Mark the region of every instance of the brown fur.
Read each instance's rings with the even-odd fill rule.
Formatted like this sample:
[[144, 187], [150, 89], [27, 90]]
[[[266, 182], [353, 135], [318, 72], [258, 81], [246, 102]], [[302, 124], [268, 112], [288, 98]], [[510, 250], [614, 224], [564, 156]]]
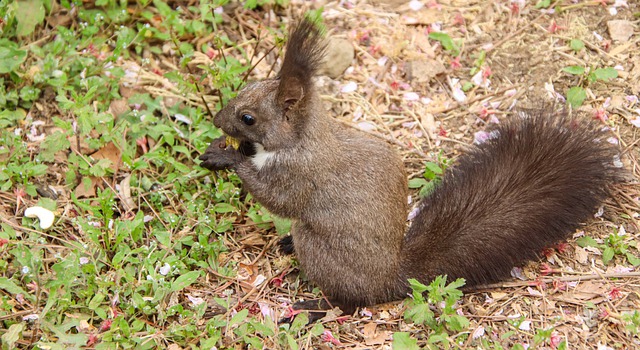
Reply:
[[[586, 220], [606, 196], [608, 185], [617, 179], [611, 165], [616, 150], [605, 140], [604, 132], [568, 117], [546, 112], [524, 118], [515, 117], [497, 129], [499, 135], [460, 157], [455, 167], [446, 173], [441, 184], [420, 205], [420, 212], [406, 235], [407, 185], [401, 157], [385, 143], [339, 124], [325, 112], [310, 80], [323, 51], [319, 33], [313, 24], [305, 20], [291, 33], [283, 68], [276, 78], [250, 84], [215, 117], [214, 123], [228, 134], [241, 140], [243, 145], [256, 146], [257, 155], [223, 148], [223, 140], [215, 140], [202, 157], [202, 166], [212, 169], [235, 168], [247, 190], [273, 214], [294, 219], [292, 231], [293, 247], [303, 270], [335, 302], [351, 311], [353, 307], [374, 304], [403, 298], [409, 290], [406, 279], [414, 277], [426, 282], [439, 274], [466, 278], [468, 285], [495, 281], [506, 276], [513, 266], [533, 257], [544, 247], [564, 238]], [[245, 125], [240, 118], [248, 112], [257, 120], [254, 125]], [[262, 154], [263, 164], [255, 161]]]

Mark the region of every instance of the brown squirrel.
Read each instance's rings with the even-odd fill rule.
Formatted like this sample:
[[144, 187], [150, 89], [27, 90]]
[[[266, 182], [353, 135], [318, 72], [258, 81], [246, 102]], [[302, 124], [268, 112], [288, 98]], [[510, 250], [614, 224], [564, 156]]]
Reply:
[[[619, 178], [612, 162], [618, 151], [607, 140], [606, 132], [590, 123], [581, 122], [562, 113], [542, 111], [512, 118], [492, 132], [493, 137], [458, 158], [455, 166], [446, 172], [438, 185], [419, 205], [419, 211], [406, 233], [408, 188], [403, 164], [398, 154], [383, 141], [343, 125], [331, 118], [323, 108], [312, 79], [322, 59], [325, 45], [321, 32], [313, 22], [303, 19], [290, 33], [282, 68], [276, 78], [250, 83], [215, 116], [214, 124], [230, 137], [240, 141], [240, 148], [228, 147], [224, 136], [215, 140], [201, 157], [203, 167], [214, 170], [233, 168], [255, 199], [274, 214], [294, 220], [290, 237], [280, 240], [283, 251], [296, 253], [302, 270], [328, 295], [331, 302], [350, 314], [357, 307], [404, 299], [410, 291], [407, 280], [413, 277], [426, 284], [437, 275], [447, 275], [449, 279], [464, 278], [468, 287], [496, 281], [508, 276], [512, 267], [534, 258], [544, 248], [566, 237], [591, 215], [608, 195], [610, 186]], [[294, 308], [323, 309], [327, 303], [313, 304], [295, 303]]]

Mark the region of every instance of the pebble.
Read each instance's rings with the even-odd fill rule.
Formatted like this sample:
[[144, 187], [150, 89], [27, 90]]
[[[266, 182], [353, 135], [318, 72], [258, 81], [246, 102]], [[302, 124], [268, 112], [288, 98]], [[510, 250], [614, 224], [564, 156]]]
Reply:
[[344, 73], [344, 72], [351, 64], [355, 55], [355, 50], [350, 41], [340, 38], [329, 38], [327, 48], [323, 63], [320, 69], [320, 74], [326, 75], [333, 79], [337, 78]]
[[614, 41], [626, 42], [630, 39], [634, 32], [634, 27], [633, 23], [627, 20], [612, 20], [607, 22], [608, 31], [611, 37]]

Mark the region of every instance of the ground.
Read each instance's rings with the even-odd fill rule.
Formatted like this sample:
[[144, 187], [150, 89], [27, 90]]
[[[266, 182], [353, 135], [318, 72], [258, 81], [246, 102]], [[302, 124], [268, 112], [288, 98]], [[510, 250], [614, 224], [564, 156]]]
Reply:
[[[490, 348], [634, 348], [640, 346], [640, 280], [638, 244], [640, 214], [640, 102], [640, 4], [634, 1], [469, 1], [251, 1], [227, 4], [189, 1], [111, 1], [66, 3], [32, 0], [0, 4], [0, 169], [0, 332], [3, 348], [294, 348], [415, 349], [419, 347]], [[330, 37], [343, 39], [340, 52], [329, 61], [329, 68], [347, 63], [333, 79], [323, 75], [317, 79], [327, 110], [343, 123], [389, 141], [403, 156], [414, 188], [424, 184], [425, 163], [436, 173], [484, 135], [485, 128], [513, 116], [519, 110], [539, 107], [564, 108], [611, 129], [610, 142], [618, 143], [627, 182], [616, 187], [599, 212], [567, 241], [542, 252], [540, 260], [515, 269], [511, 280], [458, 295], [452, 288], [439, 288], [429, 294], [430, 307], [418, 299], [369, 307], [350, 317], [329, 316], [316, 325], [307, 325], [302, 314], [291, 325], [274, 323], [287, 312], [292, 301], [321, 295], [296, 267], [295, 258], [283, 256], [274, 249], [279, 236], [287, 231], [287, 222], [272, 217], [241, 190], [241, 181], [231, 172], [208, 173], [195, 159], [220, 132], [211, 124], [211, 114], [246, 81], [274, 75], [279, 66], [287, 25], [307, 12], [320, 15]], [[36, 206], [45, 215], [55, 214], [52, 226], [43, 228], [44, 220], [26, 217], [25, 209]], [[438, 318], [421, 323], [407, 315], [418, 309]]]

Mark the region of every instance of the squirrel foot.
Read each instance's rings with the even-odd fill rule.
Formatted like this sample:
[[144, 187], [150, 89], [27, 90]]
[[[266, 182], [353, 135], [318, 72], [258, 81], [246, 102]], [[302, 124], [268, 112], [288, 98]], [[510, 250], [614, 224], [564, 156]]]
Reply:
[[282, 237], [278, 240], [277, 244], [278, 248], [277, 248], [280, 253], [284, 255], [290, 255], [294, 254], [294, 250], [293, 239], [291, 235], [290, 235]]
[[199, 158], [202, 162], [200, 166], [210, 170], [222, 170], [232, 168], [244, 159], [244, 157], [241, 152], [231, 147], [227, 147], [226, 142], [226, 136], [222, 136], [212, 141], [208, 148], [206, 150]]

